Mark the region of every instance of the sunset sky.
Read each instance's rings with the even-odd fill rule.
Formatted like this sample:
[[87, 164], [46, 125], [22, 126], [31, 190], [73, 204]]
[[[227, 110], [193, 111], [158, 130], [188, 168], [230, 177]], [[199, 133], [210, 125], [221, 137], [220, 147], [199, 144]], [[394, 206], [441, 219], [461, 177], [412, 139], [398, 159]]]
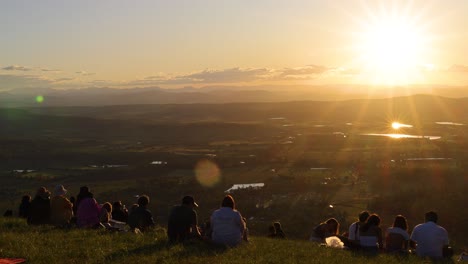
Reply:
[[155, 86], [171, 88], [188, 86], [223, 85], [257, 85], [261, 84], [284, 85], [362, 84], [367, 85], [410, 85], [414, 84], [466, 86], [468, 82], [468, 0], [361, 1], [297, 0], [290, 1], [264, 0], [247, 1], [217, 0], [180, 0], [168, 1], [148, 0], [132, 1], [110, 0], [89, 0], [71, 1], [55, 0], [33, 1], [14, 0], [0, 2], [0, 90], [34, 87], [71, 88], [104, 87], [126, 88]]

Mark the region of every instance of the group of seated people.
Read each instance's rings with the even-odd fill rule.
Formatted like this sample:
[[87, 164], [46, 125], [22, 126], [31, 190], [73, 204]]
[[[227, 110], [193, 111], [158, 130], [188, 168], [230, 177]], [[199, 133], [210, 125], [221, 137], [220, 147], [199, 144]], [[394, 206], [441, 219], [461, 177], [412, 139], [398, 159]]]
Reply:
[[[144, 232], [155, 225], [152, 214], [147, 208], [150, 201], [148, 196], [144, 195], [138, 197], [138, 202], [131, 207], [129, 211], [118, 201], [112, 203], [106, 202], [100, 205], [94, 198], [88, 187], [81, 187], [76, 199], [66, 197], [67, 190], [61, 185], [57, 185], [53, 194], [44, 187], [39, 188], [33, 201], [29, 195], [23, 197], [19, 210], [19, 216], [26, 218], [28, 223], [33, 225], [50, 224], [60, 227], [69, 227], [75, 223], [78, 228], [96, 228], [103, 227], [113, 230], [121, 229], [121, 224], [129, 226], [132, 231], [139, 232]], [[336, 237], [341, 240], [345, 247], [376, 253], [382, 250], [389, 252], [406, 252], [411, 248], [416, 250], [418, 256], [440, 258], [444, 256], [443, 248], [449, 244], [447, 231], [437, 224], [437, 214], [432, 211], [425, 213], [425, 223], [417, 225], [409, 236], [408, 225], [405, 217], [401, 215], [396, 216], [392, 226], [387, 229], [384, 236], [380, 226], [381, 220], [378, 215], [364, 211], [359, 214], [359, 221], [352, 223], [349, 228], [343, 235], [339, 235], [340, 224], [335, 218], [331, 218], [315, 227], [310, 237], [311, 241], [326, 243], [327, 238]], [[169, 243], [178, 243], [193, 239], [201, 239], [233, 247], [244, 241], [248, 241], [248, 230], [246, 220], [236, 208], [234, 198], [230, 195], [226, 195], [222, 200], [220, 208], [214, 211], [208, 221], [200, 229], [196, 210], [198, 205], [192, 196], [184, 196], [180, 205], [173, 206], [168, 218], [167, 232]], [[287, 238], [279, 222], [274, 222], [269, 228], [269, 237], [276, 238]]]
[[102, 205], [97, 202], [93, 194], [86, 185], [81, 187], [76, 199], [72, 196], [69, 200], [66, 196], [67, 192], [63, 185], [57, 185], [53, 194], [44, 187], [39, 187], [33, 200], [29, 195], [23, 196], [19, 209], [19, 216], [27, 219], [27, 224], [36, 225], [51, 224], [57, 227], [65, 228], [70, 227], [75, 224], [80, 228], [105, 228], [113, 230], [119, 230], [124, 225], [128, 224], [132, 230], [138, 230], [143, 231], [148, 228], [155, 225], [152, 214], [147, 208], [149, 201], [149, 197], [145, 195], [139, 196], [138, 203], [133, 205], [129, 211], [124, 207], [120, 201], [116, 201], [112, 204], [106, 201]]
[[[81, 187], [76, 199], [72, 196], [69, 200], [66, 196], [67, 190], [61, 185], [57, 185], [53, 194], [44, 187], [40, 187], [33, 200], [29, 195], [23, 196], [19, 209], [19, 216], [27, 219], [27, 223], [33, 225], [51, 224], [57, 227], [70, 227], [75, 224], [79, 228], [106, 228], [112, 230], [120, 230], [122, 226], [128, 225], [130, 230], [138, 233], [146, 231], [155, 225], [152, 213], [146, 208], [150, 201], [148, 196], [144, 195], [138, 197], [138, 203], [133, 205], [128, 211], [119, 200], [113, 203], [107, 202], [99, 204], [87, 186]], [[173, 207], [169, 215], [167, 233], [170, 243], [177, 243], [186, 241], [190, 239], [197, 238], [211, 241], [217, 244], [222, 244], [232, 247], [237, 245], [244, 241], [248, 241], [248, 230], [246, 226], [246, 220], [236, 209], [234, 198], [227, 194], [223, 199], [220, 208], [213, 213], [209, 221], [205, 224], [203, 229], [198, 226], [198, 218], [195, 209], [198, 205], [192, 196], [184, 196], [181, 204]]]
[[329, 219], [315, 227], [309, 240], [324, 243], [328, 237], [336, 237], [340, 239], [346, 247], [353, 249], [357, 249], [373, 253], [381, 251], [392, 253], [402, 253], [409, 252], [410, 249], [415, 249], [417, 255], [422, 257], [439, 258], [450, 255], [449, 241], [447, 231], [442, 227], [437, 224], [438, 217], [436, 212], [430, 211], [425, 214], [425, 223], [415, 226], [410, 236], [408, 232], [408, 226], [406, 218], [401, 215], [397, 215], [394, 220], [392, 226], [387, 229], [384, 236], [380, 226], [381, 220], [377, 214], [371, 214], [366, 211], [359, 213], [359, 221], [352, 223], [349, 228], [343, 235], [339, 235], [339, 222], [334, 218]]

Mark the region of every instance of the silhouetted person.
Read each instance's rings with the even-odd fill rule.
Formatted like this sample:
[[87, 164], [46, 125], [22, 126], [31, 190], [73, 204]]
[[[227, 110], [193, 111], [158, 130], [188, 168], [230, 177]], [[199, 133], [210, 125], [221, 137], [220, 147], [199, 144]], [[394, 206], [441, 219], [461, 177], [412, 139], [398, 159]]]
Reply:
[[18, 216], [22, 218], [28, 218], [31, 204], [31, 196], [29, 195], [24, 195], [22, 198], [19, 208], [18, 212]]
[[395, 217], [393, 225], [387, 229], [386, 238], [385, 237], [386, 245], [386, 251], [391, 253], [396, 252], [405, 252], [408, 248], [409, 240], [410, 238], [408, 232], [408, 226], [406, 218], [401, 215]]
[[331, 218], [329, 219], [328, 219], [324, 222], [320, 223], [319, 225], [315, 227], [311, 235], [309, 240], [312, 241], [318, 242], [325, 243], [325, 238], [333, 236], [337, 236], [339, 232], [339, 223], [335, 218]]
[[81, 189], [80, 190], [77, 196], [76, 201], [73, 208], [74, 212], [75, 216], [79, 207], [80, 202], [85, 198], [93, 198], [93, 194], [92, 194], [87, 186], [83, 186], [79, 188]]
[[113, 203], [112, 218], [114, 220], [126, 223], [128, 220], [128, 213], [127, 209], [123, 206], [121, 201], [117, 201]]
[[100, 215], [100, 206], [94, 198], [92, 193], [90, 192], [88, 187], [85, 186], [80, 188], [80, 194], [78, 194], [77, 203], [76, 201], [77, 207], [76, 219], [77, 217], [77, 226], [81, 228], [97, 228], [101, 226], [99, 217]]
[[40, 187], [37, 191], [35, 198], [32, 200], [29, 213], [28, 223], [34, 225], [49, 224], [50, 220], [50, 197], [51, 193], [44, 187]]
[[379, 225], [381, 221], [380, 217], [376, 214], [371, 214], [364, 225], [360, 227], [360, 242], [361, 248], [369, 252], [374, 253], [378, 253], [379, 249], [383, 249], [383, 244], [382, 231]]
[[246, 228], [246, 224], [242, 218], [242, 215], [236, 210], [234, 198], [230, 195], [224, 196], [221, 206], [221, 208], [213, 212], [211, 218], [212, 238], [213, 242], [226, 245], [232, 247], [237, 245], [241, 243], [244, 238], [244, 232]]
[[147, 195], [143, 195], [138, 198], [138, 207], [134, 208], [129, 215], [128, 222], [129, 226], [134, 230], [138, 229], [138, 230], [143, 232], [156, 225], [153, 219], [152, 213], [147, 208], [148, 203], [149, 205], [149, 198]]
[[286, 238], [286, 236], [283, 230], [282, 229], [281, 223], [279, 222], [274, 222], [273, 225], [275, 229], [275, 238], [279, 238], [284, 239]]
[[411, 236], [411, 240], [416, 243], [416, 251], [417, 255], [422, 257], [439, 258], [443, 258], [443, 247], [449, 245], [449, 240], [447, 231], [441, 226], [437, 225], [438, 217], [437, 213], [433, 211], [425, 213], [425, 223], [417, 225], [413, 230]]
[[73, 216], [73, 205], [65, 196], [67, 190], [61, 185], [57, 185], [54, 191], [54, 196], [51, 200], [51, 223], [58, 227], [69, 227], [71, 219]]
[[348, 233], [348, 240], [350, 244], [350, 247], [354, 248], [358, 248], [360, 245], [360, 241], [359, 230], [365, 223], [370, 214], [369, 213], [368, 211], [362, 211], [358, 216], [359, 221], [352, 223], [349, 228]]
[[200, 238], [201, 236], [198, 226], [197, 212], [193, 209], [198, 207], [198, 204], [194, 200], [192, 196], [183, 197], [181, 205], [175, 206], [171, 210], [168, 221], [168, 228], [167, 232], [170, 243], [184, 242], [186, 240], [192, 238]]

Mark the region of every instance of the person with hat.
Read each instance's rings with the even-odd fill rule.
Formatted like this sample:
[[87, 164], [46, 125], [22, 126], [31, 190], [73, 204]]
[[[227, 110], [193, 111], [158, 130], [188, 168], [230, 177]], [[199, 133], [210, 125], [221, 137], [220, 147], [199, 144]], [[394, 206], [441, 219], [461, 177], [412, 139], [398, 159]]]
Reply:
[[70, 221], [73, 216], [73, 204], [64, 196], [67, 192], [63, 185], [57, 185], [54, 191], [54, 196], [51, 200], [51, 223], [57, 227], [66, 227], [70, 225]]
[[38, 225], [49, 224], [50, 218], [50, 197], [51, 193], [44, 187], [40, 187], [37, 191], [35, 198], [31, 201], [29, 216], [27, 220], [28, 224], [34, 225]]
[[174, 206], [171, 211], [169, 216], [168, 223], [168, 227], [167, 231], [168, 237], [170, 243], [177, 243], [183, 242], [191, 238], [201, 238], [201, 236], [198, 225], [197, 214], [194, 208], [199, 207], [192, 196], [184, 196], [181, 205]]

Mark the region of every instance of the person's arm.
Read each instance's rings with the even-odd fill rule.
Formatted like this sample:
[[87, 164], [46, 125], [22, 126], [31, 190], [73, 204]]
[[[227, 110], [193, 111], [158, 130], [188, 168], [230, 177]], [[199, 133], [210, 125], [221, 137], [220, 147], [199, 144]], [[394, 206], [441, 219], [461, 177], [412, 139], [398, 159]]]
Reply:
[[200, 231], [198, 227], [197, 213], [194, 210], [191, 217], [191, 230], [193, 235], [199, 237], [201, 237], [201, 235]]
[[381, 249], [383, 249], [383, 242], [382, 231], [380, 227], [377, 227], [376, 233], [377, 231], [377, 237], [380, 250]]

